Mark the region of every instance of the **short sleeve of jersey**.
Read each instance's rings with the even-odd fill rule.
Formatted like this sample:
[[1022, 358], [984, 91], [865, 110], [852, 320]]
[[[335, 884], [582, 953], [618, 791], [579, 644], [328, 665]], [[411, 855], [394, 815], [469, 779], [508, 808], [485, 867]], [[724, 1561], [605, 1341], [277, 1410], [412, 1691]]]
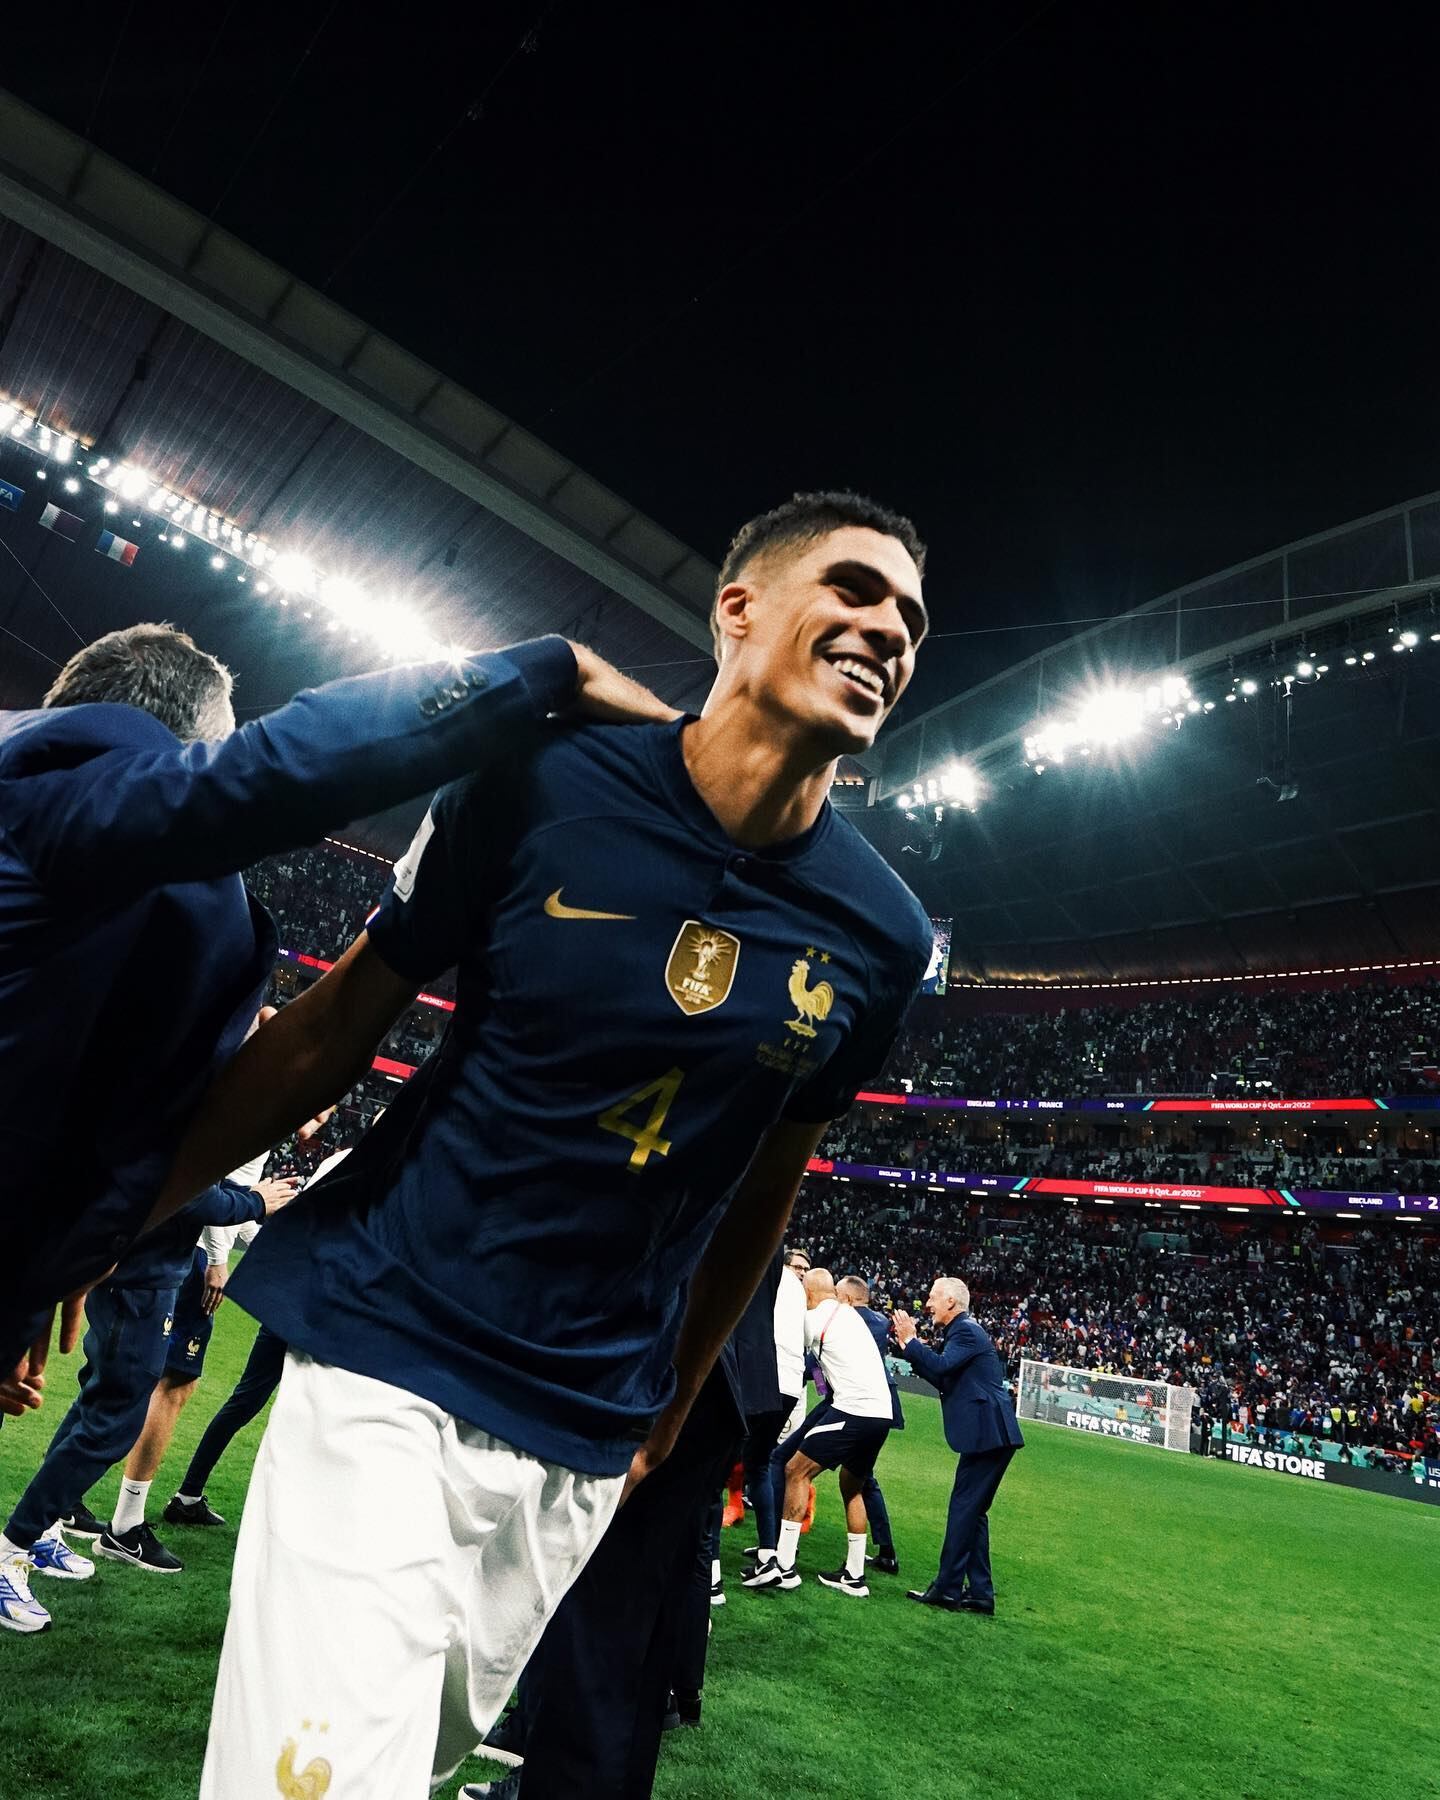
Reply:
[[367, 927], [369, 938], [385, 963], [400, 976], [424, 985], [457, 963], [481, 936], [490, 905], [503, 885], [520, 820], [514, 782], [495, 779], [494, 772], [483, 781], [474, 775], [437, 793], [409, 848], [395, 865], [392, 885]]
[[899, 978], [901, 985], [876, 998], [851, 1035], [822, 1067], [792, 1095], [785, 1109], [785, 1117], [793, 1122], [817, 1124], [837, 1117], [851, 1108], [857, 1093], [865, 1089], [879, 1074], [897, 1038], [906, 1015], [923, 979], [925, 961], [911, 962]]

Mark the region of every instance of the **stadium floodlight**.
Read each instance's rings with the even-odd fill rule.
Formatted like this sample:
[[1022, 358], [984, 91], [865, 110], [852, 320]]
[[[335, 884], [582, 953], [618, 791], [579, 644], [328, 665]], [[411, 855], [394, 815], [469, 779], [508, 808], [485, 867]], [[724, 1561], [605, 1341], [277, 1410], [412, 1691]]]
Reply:
[[0, 431], [8, 430], [16, 417], [16, 408], [11, 402], [0, 403]]
[[291, 553], [285, 553], [275, 559], [271, 571], [275, 584], [292, 593], [311, 594], [315, 586], [316, 570], [304, 557]]
[[1258, 684], [1252, 679], [1247, 678], [1240, 683], [1240, 692], [1245, 698], [1252, 697], [1258, 692]]
[[1353, 667], [1357, 665], [1359, 659], [1353, 654], [1345, 656], [1345, 666], [1349, 667]]
[[1033, 765], [1053, 762], [1061, 765], [1073, 750], [1085, 755], [1096, 749], [1109, 749], [1142, 735], [1150, 724], [1158, 719], [1176, 725], [1200, 705], [1190, 706], [1192, 697], [1188, 682], [1180, 675], [1167, 675], [1142, 686], [1109, 683], [1079, 696], [1069, 711], [1039, 723], [1024, 739], [1024, 757]]
[[1316, 671], [1314, 663], [1306, 659], [1299, 662], [1296, 669], [1296, 676], [1302, 680], [1308, 680], [1314, 677]]
[[104, 511], [108, 514], [113, 514], [117, 513], [119, 509], [118, 502], [112, 499], [107, 499], [104, 503]]
[[1362, 653], [1362, 662], [1367, 663], [1374, 661], [1376, 654], [1373, 650]]
[[143, 472], [135, 468], [126, 466], [120, 470], [118, 484], [122, 498], [129, 500], [138, 500], [150, 484], [149, 480]]
[[64, 485], [65, 491], [73, 494], [79, 492], [80, 484], [73, 476], [65, 480]]
[[945, 768], [940, 778], [941, 793], [946, 800], [967, 810], [974, 810], [978, 804], [982, 794], [982, 783], [977, 771], [970, 764], [958, 763]]
[[224, 568], [226, 560], [224, 556], [219, 554], [214, 554], [210, 560], [210, 564], [213, 569], [220, 570]]
[[73, 454], [73, 447], [72, 440], [63, 435], [57, 435], [52, 454], [57, 462], [64, 464], [69, 462]]
[[1415, 648], [1419, 641], [1419, 635], [1414, 630], [1407, 630], [1400, 633], [1399, 642], [1405, 649]]

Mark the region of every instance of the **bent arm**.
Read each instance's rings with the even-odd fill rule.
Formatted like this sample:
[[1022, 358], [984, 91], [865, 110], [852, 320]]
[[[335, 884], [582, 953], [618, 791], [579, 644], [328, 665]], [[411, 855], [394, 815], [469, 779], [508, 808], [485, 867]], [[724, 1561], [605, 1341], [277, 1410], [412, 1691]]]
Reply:
[[432, 790], [471, 771], [574, 698], [578, 671], [572, 647], [556, 636], [447, 664], [416, 665], [331, 682], [220, 740], [143, 751], [113, 749], [75, 767], [15, 774], [5, 785], [6, 828], [40, 881], [51, 891], [117, 899], [150, 887], [232, 874], [267, 855], [311, 842], [349, 820]]
[[827, 1125], [783, 1121], [767, 1131], [733, 1199], [724, 1213], [690, 1282], [686, 1309], [673, 1356], [677, 1389], [632, 1467], [631, 1484], [665, 1458], [724, 1344], [743, 1313], [781, 1241], [803, 1176]]
[[917, 1338], [911, 1338], [903, 1347], [902, 1351], [918, 1374], [938, 1387], [943, 1380], [959, 1371], [983, 1352], [983, 1347], [977, 1348], [966, 1346], [960, 1338], [949, 1341], [941, 1352], [936, 1352]]
[[254, 1032], [208, 1090], [185, 1135], [145, 1229], [151, 1230], [198, 1192], [291, 1132], [363, 1078], [385, 1033], [413, 999], [419, 985], [393, 972], [362, 934], [326, 975], [275, 1017]]

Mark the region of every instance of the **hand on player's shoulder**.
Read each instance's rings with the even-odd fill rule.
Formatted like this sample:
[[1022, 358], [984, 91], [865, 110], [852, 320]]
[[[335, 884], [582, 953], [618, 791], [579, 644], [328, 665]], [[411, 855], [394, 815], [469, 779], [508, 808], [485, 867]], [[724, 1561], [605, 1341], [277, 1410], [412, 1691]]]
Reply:
[[670, 723], [682, 716], [678, 710], [669, 706], [636, 681], [624, 675], [586, 646], [571, 641], [578, 668], [576, 699], [571, 715], [597, 722], [615, 724]]

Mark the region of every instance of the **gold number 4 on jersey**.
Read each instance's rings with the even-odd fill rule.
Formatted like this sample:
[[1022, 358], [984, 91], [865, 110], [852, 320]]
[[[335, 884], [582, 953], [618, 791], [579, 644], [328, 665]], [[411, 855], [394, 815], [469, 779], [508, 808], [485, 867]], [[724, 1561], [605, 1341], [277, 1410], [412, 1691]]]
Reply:
[[[635, 1091], [598, 1116], [599, 1127], [629, 1140], [634, 1144], [627, 1166], [634, 1172], [643, 1169], [652, 1153], [662, 1156], [669, 1154], [671, 1142], [660, 1134], [685, 1073], [678, 1068], [673, 1068], [665, 1074]], [[647, 1102], [651, 1103], [648, 1118], [642, 1127], [624, 1115]]]

